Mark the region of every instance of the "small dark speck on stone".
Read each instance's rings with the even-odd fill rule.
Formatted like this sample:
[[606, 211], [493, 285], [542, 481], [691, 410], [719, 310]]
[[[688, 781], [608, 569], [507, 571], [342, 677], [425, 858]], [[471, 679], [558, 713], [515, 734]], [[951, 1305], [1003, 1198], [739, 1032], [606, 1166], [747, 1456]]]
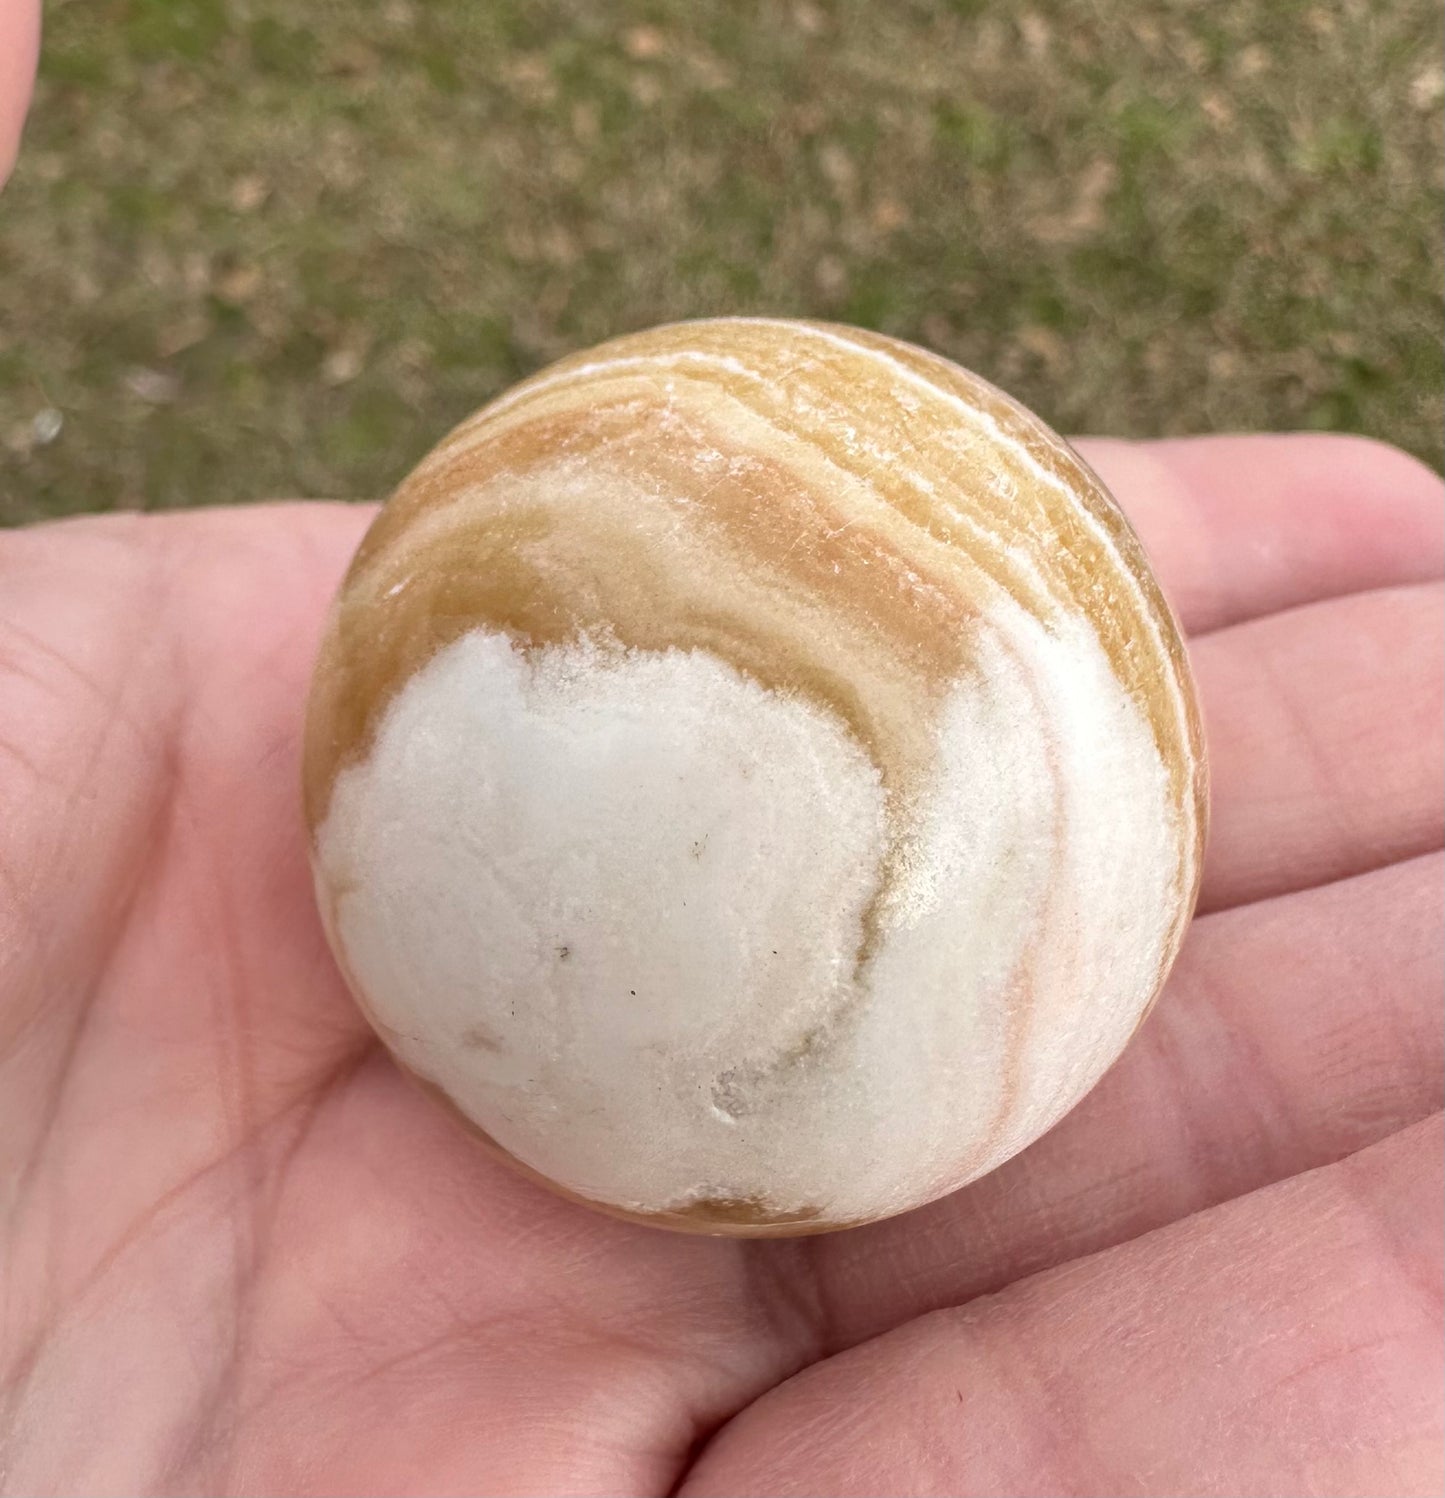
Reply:
[[556, 954], [559, 961], [567, 961], [572, 953], [569, 945], [563, 945], [556, 948]]
[[504, 1048], [498, 1039], [486, 1026], [479, 1024], [466, 1029], [460, 1037], [463, 1044], [467, 1047], [501, 1055]]

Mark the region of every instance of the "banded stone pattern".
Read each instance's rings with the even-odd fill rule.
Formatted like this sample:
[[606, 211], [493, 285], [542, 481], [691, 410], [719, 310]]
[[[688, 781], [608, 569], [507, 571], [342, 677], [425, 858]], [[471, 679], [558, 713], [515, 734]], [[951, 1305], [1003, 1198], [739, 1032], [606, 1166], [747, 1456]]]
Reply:
[[660, 327], [567, 359], [516, 387], [455, 430], [404, 483], [369, 531], [341, 588], [316, 670], [303, 767], [318, 894], [333, 946], [359, 1001], [402, 1064], [441, 1092], [501, 1153], [577, 1198], [674, 1227], [748, 1233], [819, 1231], [907, 1210], [995, 1167], [1060, 1118], [1113, 1061], [1160, 989], [1194, 905], [1206, 822], [1206, 764], [1183, 644], [1136, 539], [1097, 479], [1058, 436], [995, 387], [920, 348], [858, 329], [778, 320], [728, 319]]

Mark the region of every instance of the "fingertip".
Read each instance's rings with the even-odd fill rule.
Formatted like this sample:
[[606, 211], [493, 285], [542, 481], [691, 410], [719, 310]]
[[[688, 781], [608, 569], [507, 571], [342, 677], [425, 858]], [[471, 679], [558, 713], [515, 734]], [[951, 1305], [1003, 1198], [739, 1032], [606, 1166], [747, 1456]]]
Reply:
[[1445, 482], [1423, 462], [1392, 443], [1355, 434], [1287, 433], [1168, 439], [1152, 446], [1196, 490], [1204, 492], [1225, 472], [1246, 490], [1268, 491], [1304, 522], [1325, 520], [1370, 541], [1397, 541], [1416, 554], [1445, 544]]
[[1197, 633], [1326, 598], [1437, 579], [1445, 573], [1445, 484], [1430, 468], [1401, 449], [1375, 439], [1337, 434], [1264, 434], [1191, 437], [1148, 442], [1085, 440], [1079, 451], [1101, 476], [1135, 526], [1186, 626]]
[[1318, 480], [1334, 494], [1355, 498], [1375, 512], [1372, 518], [1388, 520], [1397, 539], [1434, 555], [1437, 564], [1445, 565], [1445, 480], [1423, 461], [1399, 447], [1377, 439], [1352, 435], [1325, 435], [1301, 439], [1315, 444], [1320, 471]]

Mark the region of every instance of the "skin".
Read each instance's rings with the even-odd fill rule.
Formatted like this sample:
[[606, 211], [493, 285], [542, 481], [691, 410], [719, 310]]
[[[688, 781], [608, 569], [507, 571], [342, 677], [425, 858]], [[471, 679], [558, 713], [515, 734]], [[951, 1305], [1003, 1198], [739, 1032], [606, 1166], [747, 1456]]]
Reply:
[[29, 105], [40, 36], [40, 8], [37, 0], [0, 0], [0, 188], [4, 185], [12, 169], [19, 146], [21, 128]]
[[0, 1449], [8, 1492], [1029, 1493], [1438, 1492], [1441, 1473], [1441, 504], [1437, 480], [1399, 453], [1347, 438], [1224, 438], [1086, 448], [1137, 523], [1192, 638], [1215, 770], [1215, 827], [1199, 918], [1158, 1008], [1105, 1082], [1050, 1135], [995, 1174], [917, 1214], [831, 1237], [769, 1243], [682, 1237], [607, 1219], [553, 1197], [497, 1164], [391, 1065], [349, 999], [323, 942], [307, 880], [298, 768], [302, 707], [324, 609], [370, 512], [320, 504], [64, 522], [0, 537]]
[[[1162, 1001], [1116, 1069], [1056, 1130], [995, 1174], [919, 1213], [851, 1233], [782, 1243], [694, 1239], [614, 1222], [553, 1197], [494, 1162], [388, 1062], [348, 998], [320, 933], [306, 871], [298, 770], [302, 704], [326, 604], [370, 514], [324, 505], [73, 521], [0, 536], [0, 1487], [9, 1492], [618, 1493], [1437, 1493], [1442, 1485], [1441, 1260], [1442, 505], [1439, 481], [1400, 453], [1348, 438], [1227, 438], [1152, 445], [1087, 444], [1086, 452], [1137, 524], [1192, 639], [1214, 768], [1214, 830], [1199, 917]], [[0, 0], [0, 51], [33, 34], [34, 8]], [[1, 74], [0, 174], [19, 115]]]

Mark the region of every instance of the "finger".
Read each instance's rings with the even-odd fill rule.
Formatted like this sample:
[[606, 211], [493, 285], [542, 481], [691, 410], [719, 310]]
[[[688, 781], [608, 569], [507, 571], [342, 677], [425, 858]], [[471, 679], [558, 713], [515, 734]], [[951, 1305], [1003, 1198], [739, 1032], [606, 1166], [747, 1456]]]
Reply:
[[1439, 894], [1445, 858], [1437, 855], [1347, 881], [1197, 920], [1163, 999], [1112, 1073], [1055, 1130], [996, 1172], [922, 1212], [815, 1242], [812, 1252], [833, 1317], [833, 1346], [846, 1346], [927, 1311], [998, 1289], [1018, 1278], [1113, 1245], [1281, 1179], [1341, 1159], [1436, 1111], [1445, 1103], [1445, 1018], [1439, 957], [1445, 926]]
[[1244, 624], [1193, 642], [1192, 651], [1205, 717], [1213, 786], [1211, 828], [1199, 908], [1208, 911], [1334, 879], [1441, 847], [1445, 814], [1445, 659], [1445, 591], [1438, 585], [1416, 585], [1318, 603]]
[[1438, 578], [1445, 572], [1445, 490], [1434, 472], [1396, 448], [1355, 437], [1313, 435], [1199, 437], [1143, 444], [1104, 439], [1083, 440], [1076, 445], [1130, 516], [1187, 631], [1197, 633], [1302, 604], [1358, 591]]
[[713, 1441], [682, 1488], [685, 1494], [792, 1493], [1436, 1494], [1442, 1486], [1441, 1271], [1442, 1131], [1437, 1117], [1343, 1162], [1274, 1186], [1085, 1261], [1012, 1287], [991, 1299], [926, 1317], [806, 1371], [750, 1407]]
[[29, 105], [39, 43], [40, 23], [40, 0], [0, 0], [0, 188], [4, 184], [15, 161], [23, 122]]

